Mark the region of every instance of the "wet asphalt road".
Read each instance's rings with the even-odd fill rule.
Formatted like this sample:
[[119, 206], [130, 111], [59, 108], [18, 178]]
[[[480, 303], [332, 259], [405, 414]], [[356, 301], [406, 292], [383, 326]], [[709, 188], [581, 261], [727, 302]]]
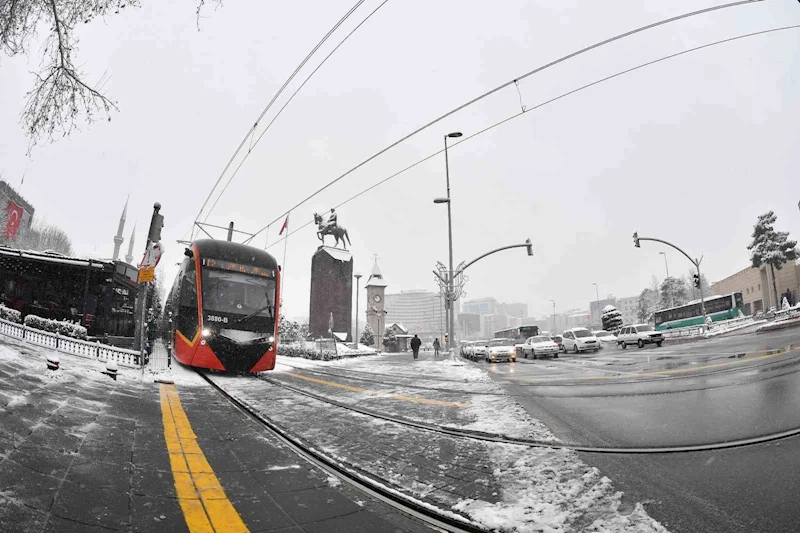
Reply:
[[[562, 356], [556, 360], [489, 365], [490, 375], [508, 389], [531, 415], [545, 422], [561, 440], [577, 444], [618, 447], [641, 446], [668, 446], [721, 443], [800, 428], [800, 328], [759, 335], [751, 333], [688, 344], [622, 350], [612, 347], [595, 354]], [[800, 436], [767, 443], [705, 452], [667, 453], [646, 455], [581, 453], [583, 460], [601, 470], [625, 493], [628, 501], [646, 502], [646, 510], [671, 531], [683, 533], [694, 532], [799, 532], [800, 524]]]

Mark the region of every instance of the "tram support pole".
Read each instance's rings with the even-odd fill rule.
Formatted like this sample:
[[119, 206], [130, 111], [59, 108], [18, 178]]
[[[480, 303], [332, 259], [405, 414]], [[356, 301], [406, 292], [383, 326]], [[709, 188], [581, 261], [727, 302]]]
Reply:
[[[137, 310], [134, 335], [134, 349], [141, 352], [141, 364], [143, 365], [145, 360], [146, 342], [145, 342], [147, 331], [146, 324], [147, 302], [147, 294], [149, 286], [149, 282], [138, 282]], [[161, 207], [160, 203], [155, 203], [148, 232], [148, 237], [146, 242], [145, 253], [146, 255], [152, 243], [152, 237], [155, 236], [160, 240], [160, 231], [163, 224], [163, 217], [158, 214]]]

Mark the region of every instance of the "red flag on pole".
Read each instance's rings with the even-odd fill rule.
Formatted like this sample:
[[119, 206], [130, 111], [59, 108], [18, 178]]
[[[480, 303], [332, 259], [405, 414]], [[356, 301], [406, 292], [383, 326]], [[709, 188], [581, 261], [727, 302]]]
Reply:
[[288, 224], [289, 216], [287, 213], [287, 216], [279, 232], [279, 235], [282, 235], [284, 231], [288, 229]]
[[11, 240], [16, 240], [19, 227], [24, 211], [23, 207], [18, 205], [13, 201], [9, 201], [7, 209], [7, 223], [4, 235]]

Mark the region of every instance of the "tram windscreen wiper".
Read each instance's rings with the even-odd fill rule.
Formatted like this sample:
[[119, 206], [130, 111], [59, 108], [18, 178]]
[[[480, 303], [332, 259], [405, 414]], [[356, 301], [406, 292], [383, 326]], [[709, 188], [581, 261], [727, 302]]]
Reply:
[[230, 325], [232, 326], [244, 321], [257, 315], [265, 310], [269, 311], [270, 318], [274, 319], [273, 311], [272, 308], [272, 304], [269, 298], [269, 292], [266, 292], [265, 294], [267, 302], [267, 305], [248, 315], [235, 321]]

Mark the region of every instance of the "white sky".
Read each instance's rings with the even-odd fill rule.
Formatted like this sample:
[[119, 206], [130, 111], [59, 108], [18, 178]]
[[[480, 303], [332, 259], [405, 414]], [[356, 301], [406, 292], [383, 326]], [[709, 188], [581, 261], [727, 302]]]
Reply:
[[[693, 255], [704, 254], [703, 269], [711, 282], [748, 266], [747, 244], [757, 215], [774, 208], [779, 228], [800, 237], [799, 93], [800, 30], [790, 30], [717, 46], [621, 77], [536, 110], [453, 149], [450, 154], [456, 262], [473, 258], [492, 248], [532, 238], [537, 253], [532, 259], [517, 249], [485, 259], [469, 270], [468, 297], [494, 296], [501, 301], [527, 301], [532, 315], [550, 314], [552, 297], [560, 310], [588, 306], [598, 282], [601, 297], [637, 295], [653, 275], [664, 276], [663, 249], [668, 254], [670, 274], [686, 274], [691, 265], [677, 253], [653, 243], [633, 248], [632, 231], [676, 242]], [[135, 218], [138, 222], [137, 251], [140, 255], [153, 202], [162, 202], [167, 267], [180, 260], [183, 247], [175, 242], [187, 232], [208, 191], [242, 137], [289, 74], [354, 1], [323, 2], [227, 2], [220, 9], [206, 8], [198, 33], [192, 3], [143, 2], [145, 7], [79, 27], [78, 61], [92, 83], [107, 71], [106, 92], [119, 102], [120, 113], [65, 140], [36, 148], [31, 156], [18, 118], [40, 56], [3, 58], [0, 67], [0, 172], [14, 186], [27, 171], [23, 192], [41, 217], [66, 229], [79, 253], [110, 256], [118, 218], [127, 194], [131, 193], [125, 248]], [[315, 189], [418, 126], [489, 89], [560, 56], [635, 27], [720, 2], [630, 0], [614, 2], [561, 1], [556, 9], [548, 2], [390, 1], [323, 66], [259, 143], [208, 221], [222, 225], [234, 220], [239, 229], [257, 230]], [[441, 155], [339, 209], [339, 223], [349, 229], [358, 271], [368, 275], [376, 253], [391, 291], [435, 288], [431, 272], [437, 260], [447, 261], [446, 207], [430, 201], [444, 194], [444, 159]], [[528, 107], [595, 79], [664, 55], [722, 38], [800, 22], [800, 3], [769, 0], [701, 16], [649, 31], [589, 53], [521, 82], [522, 99]], [[435, 126], [347, 178], [293, 213], [292, 228], [375, 182], [442, 147], [442, 134], [458, 130], [468, 135], [519, 111], [519, 96], [513, 86]], [[289, 239], [283, 309], [291, 316], [308, 315], [310, 258], [319, 243], [310, 227]], [[368, 0], [342, 29], [348, 31], [380, 2]], [[345, 34], [343, 30], [322, 50], [325, 54]], [[283, 244], [269, 249], [282, 261]], [[269, 231], [274, 242], [280, 222]]]

